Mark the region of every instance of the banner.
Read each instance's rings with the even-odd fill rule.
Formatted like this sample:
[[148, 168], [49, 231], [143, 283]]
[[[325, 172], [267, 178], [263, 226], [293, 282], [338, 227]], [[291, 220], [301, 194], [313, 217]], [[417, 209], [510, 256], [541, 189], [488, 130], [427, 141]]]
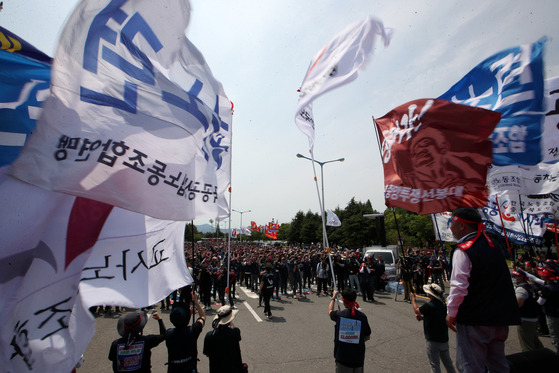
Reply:
[[248, 227], [242, 227], [241, 230], [240, 234], [245, 234], [243, 235], [251, 236], [252, 230]]
[[333, 212], [331, 210], [327, 210], [327, 220], [326, 225], [328, 226], [332, 226], [337, 227], [341, 226], [341, 222], [337, 215]]
[[490, 138], [493, 143], [493, 163], [497, 165], [517, 164], [522, 165], [534, 165], [542, 161], [542, 152], [540, 144], [544, 108], [543, 89], [543, 51], [547, 39], [543, 38], [538, 42], [504, 50], [484, 60], [439, 98], [462, 104], [493, 110], [502, 114], [502, 119]]
[[503, 200], [499, 198], [499, 206], [494, 196], [490, 196], [485, 207], [482, 208], [482, 220], [487, 230], [504, 238], [504, 230], [509, 241], [522, 245], [530, 243], [536, 245], [541, 245], [545, 231], [545, 225], [543, 221], [544, 214], [529, 214], [525, 213], [521, 215], [512, 212], [510, 201], [506, 199]]
[[[50, 65], [44, 62], [38, 61], [12, 51], [12, 49], [6, 50], [0, 49], [0, 167], [12, 163], [19, 154], [28, 137], [35, 128], [36, 122], [42, 111], [41, 106], [49, 94], [50, 78]], [[0, 41], [2, 38], [2, 33], [7, 31], [0, 28]], [[22, 39], [18, 39], [20, 43], [24, 43]]]
[[364, 20], [350, 25], [329, 42], [312, 60], [299, 90], [300, 94], [296, 110], [295, 122], [298, 127], [308, 138], [311, 149], [314, 143], [314, 136], [315, 128], [312, 110], [312, 102], [325, 93], [337, 87], [355, 80], [371, 52], [374, 46], [375, 36], [379, 35], [383, 40], [385, 47], [389, 45], [392, 31], [384, 28], [383, 23], [368, 17]]
[[559, 193], [559, 162], [554, 163], [542, 163], [532, 166], [498, 166], [492, 165], [489, 169], [487, 179], [490, 192], [492, 194], [513, 190], [525, 195]]
[[555, 163], [559, 161], [559, 76], [544, 80], [544, 95], [546, 102], [546, 113], [543, 125], [542, 146], [542, 162], [549, 163]]
[[500, 114], [492, 111], [455, 104], [443, 100], [431, 99], [419, 99], [399, 106], [381, 118], [375, 120], [381, 144], [385, 179], [385, 202], [388, 207], [397, 206], [416, 213], [425, 214], [447, 211], [460, 207], [478, 207], [486, 205], [487, 195], [485, 186], [487, 167], [491, 162], [491, 142], [487, 139], [499, 121]]
[[438, 241], [449, 242], [457, 242], [453, 235], [450, 229], [450, 220], [452, 216], [452, 212], [442, 212], [440, 213], [432, 214], [431, 216], [432, 220], [436, 238]]
[[188, 0], [175, 1], [165, 6], [153, 1], [104, 0], [100, 1], [82, 1], [77, 7], [63, 30], [52, 68], [51, 95], [46, 101], [36, 131], [13, 166], [12, 175], [42, 188], [92, 199], [162, 219], [189, 220], [199, 217], [226, 218], [229, 212], [224, 194], [230, 183], [231, 127], [231, 105], [220, 84], [213, 76], [202, 55], [184, 35], [191, 14]]
[[269, 223], [269, 225], [266, 225], [264, 228], [264, 233], [265, 237], [267, 237], [271, 239], [277, 239], [277, 236], [278, 230], [271, 229], [270, 225], [274, 223]]

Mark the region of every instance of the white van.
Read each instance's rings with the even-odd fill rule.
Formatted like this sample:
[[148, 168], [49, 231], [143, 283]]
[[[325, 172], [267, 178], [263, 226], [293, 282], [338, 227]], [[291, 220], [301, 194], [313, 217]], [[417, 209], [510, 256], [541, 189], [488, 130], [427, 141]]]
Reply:
[[385, 272], [388, 281], [396, 281], [397, 266], [396, 268], [397, 253], [398, 247], [395, 245], [385, 247], [381, 246], [377, 246], [367, 247], [363, 249], [364, 257], [369, 256], [373, 256], [376, 260], [379, 254], [382, 255], [382, 258], [385, 264]]

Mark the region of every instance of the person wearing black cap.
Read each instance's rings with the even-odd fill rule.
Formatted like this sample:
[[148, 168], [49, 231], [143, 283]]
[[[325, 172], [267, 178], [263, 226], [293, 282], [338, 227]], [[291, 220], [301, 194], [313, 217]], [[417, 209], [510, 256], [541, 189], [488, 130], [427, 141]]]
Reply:
[[175, 327], [166, 331], [166, 342], [168, 353], [168, 373], [172, 373], [197, 372], [197, 355], [198, 357], [197, 342], [198, 338], [205, 324], [206, 317], [203, 309], [199, 302], [196, 293], [192, 291], [192, 298], [199, 316], [196, 321], [192, 326], [188, 326], [191, 314], [189, 304], [174, 304], [169, 318]]
[[329, 304], [328, 311], [331, 320], [335, 322], [335, 335], [334, 354], [336, 366], [336, 373], [361, 373], [364, 371], [365, 347], [365, 342], [370, 339], [371, 329], [366, 315], [358, 310], [359, 306], [356, 301], [357, 294], [352, 288], [346, 287], [341, 293], [343, 302], [345, 309], [340, 311], [334, 309], [336, 298], [339, 294], [338, 290], [335, 290]]
[[509, 325], [520, 325], [520, 315], [508, 266], [501, 250], [486, 233], [479, 212], [473, 208], [458, 208], [452, 215], [450, 229], [458, 244], [452, 254], [452, 269], [449, 295], [447, 299], [447, 326], [456, 333], [456, 362], [458, 370], [462, 372], [485, 372], [486, 366], [490, 372], [509, 372], [509, 365], [505, 355], [505, 342], [508, 337]]
[[442, 288], [437, 284], [423, 285], [423, 291], [428, 295], [430, 302], [424, 303], [420, 308], [417, 304], [414, 291], [410, 293], [411, 302], [418, 321], [424, 320], [424, 333], [426, 340], [427, 353], [432, 373], [441, 373], [440, 364], [441, 360], [447, 372], [454, 373], [455, 371], [450, 355], [449, 348], [448, 328], [446, 324], [446, 307]]
[[246, 365], [242, 361], [240, 346], [241, 336], [240, 329], [236, 328], [232, 322], [236, 315], [239, 311], [228, 305], [219, 308], [215, 317], [212, 323], [213, 331], [208, 332], [205, 337], [203, 351], [204, 355], [208, 356], [209, 360], [210, 373], [241, 373], [246, 371]]
[[120, 317], [117, 324], [117, 329], [121, 338], [115, 340], [111, 345], [108, 358], [112, 361], [113, 372], [128, 372], [147, 373], [151, 372], [151, 349], [157, 346], [165, 340], [165, 334], [166, 330], [163, 321], [157, 312], [153, 312], [153, 318], [159, 322], [160, 335], [143, 335], [142, 331], [148, 320], [147, 314], [143, 311], [138, 312], [130, 312]]

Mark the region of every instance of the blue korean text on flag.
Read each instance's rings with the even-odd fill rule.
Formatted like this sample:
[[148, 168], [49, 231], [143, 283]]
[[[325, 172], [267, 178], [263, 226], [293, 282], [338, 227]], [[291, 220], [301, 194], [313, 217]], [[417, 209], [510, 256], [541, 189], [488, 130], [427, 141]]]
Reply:
[[539, 163], [542, 159], [540, 145], [544, 107], [543, 92], [543, 51], [547, 39], [543, 38], [536, 43], [520, 46], [502, 51], [488, 58], [479, 64], [444, 94], [439, 98], [462, 104], [483, 108], [496, 111], [502, 114], [502, 119], [490, 138], [493, 142], [493, 163], [497, 165], [508, 165], [512, 164], [531, 165]]
[[12, 163], [17, 157], [29, 135], [35, 128], [35, 124], [41, 112], [41, 105], [48, 95], [50, 83], [50, 64], [29, 58], [9, 49], [1, 49], [0, 54], [0, 167]]
[[95, 200], [162, 219], [187, 220], [202, 216], [223, 218], [230, 215], [225, 195], [230, 182], [231, 105], [220, 82], [215, 79], [203, 56], [184, 34], [191, 14], [188, 0], [175, 1], [172, 6], [161, 7], [159, 3], [147, 0], [80, 1], [62, 33], [53, 64], [50, 95], [43, 105], [43, 111], [35, 132], [10, 170], [12, 176], [45, 189], [62, 192]]

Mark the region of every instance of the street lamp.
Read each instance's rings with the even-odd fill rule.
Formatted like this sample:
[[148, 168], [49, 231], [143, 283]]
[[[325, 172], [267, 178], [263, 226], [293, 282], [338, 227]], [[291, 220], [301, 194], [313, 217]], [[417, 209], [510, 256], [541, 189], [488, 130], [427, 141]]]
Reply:
[[[250, 212], [251, 212], [251, 210], [241, 211], [237, 211], [239, 210], [232, 209], [232, 211], [239, 213], [240, 213], [241, 217], [240, 215], [240, 226], [242, 232], [242, 217], [243, 213]], [[242, 242], [241, 235], [239, 235], [239, 241]]]
[[324, 192], [324, 183], [323, 170], [323, 166], [328, 163], [337, 162], [342, 162], [346, 159], [345, 158], [341, 158], [333, 160], [322, 162], [309, 158], [299, 153], [295, 155], [299, 158], [302, 158], [313, 161], [318, 164], [320, 165], [321, 171], [321, 175], [322, 195], [322, 208], [323, 212], [325, 211]]

